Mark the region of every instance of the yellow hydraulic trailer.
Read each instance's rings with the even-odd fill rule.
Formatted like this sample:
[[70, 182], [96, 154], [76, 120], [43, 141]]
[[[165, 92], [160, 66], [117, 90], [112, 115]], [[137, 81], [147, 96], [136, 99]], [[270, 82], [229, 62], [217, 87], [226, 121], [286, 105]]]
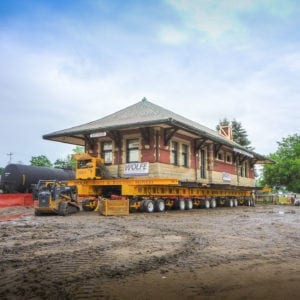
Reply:
[[217, 206], [225, 206], [234, 207], [240, 205], [249, 205], [253, 204], [253, 199], [250, 188], [246, 190], [235, 188], [217, 188], [198, 186], [191, 187], [185, 186], [175, 178], [131, 178], [103, 179], [105, 174], [105, 170], [102, 159], [89, 156], [88, 154], [74, 156], [77, 162], [76, 176], [76, 180], [70, 180], [67, 184], [77, 186], [78, 195], [82, 197], [82, 206], [84, 210], [95, 210], [98, 204], [101, 199], [122, 201], [128, 200], [128, 204], [130, 211], [134, 211], [138, 210], [148, 212], [154, 212], [152, 211], [162, 212], [170, 208], [174, 208], [182, 210], [200, 207], [209, 208], [214, 208]]

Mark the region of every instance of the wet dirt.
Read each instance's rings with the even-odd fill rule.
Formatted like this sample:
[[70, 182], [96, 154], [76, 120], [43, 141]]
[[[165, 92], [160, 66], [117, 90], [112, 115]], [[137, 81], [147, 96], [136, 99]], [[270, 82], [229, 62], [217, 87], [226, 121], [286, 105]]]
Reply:
[[24, 214], [18, 219], [0, 222], [0, 299], [7, 299], [290, 299], [298, 299], [300, 292], [300, 207], [284, 206], [258, 206], [248, 207], [206, 209], [198, 209], [190, 211], [171, 211], [151, 214], [135, 213], [125, 217], [108, 217], [100, 216], [95, 212], [82, 212], [67, 217], [53, 216], [35, 217], [32, 208], [18, 208], [13, 211], [8, 209], [0, 211], [0, 216], [17, 213]]

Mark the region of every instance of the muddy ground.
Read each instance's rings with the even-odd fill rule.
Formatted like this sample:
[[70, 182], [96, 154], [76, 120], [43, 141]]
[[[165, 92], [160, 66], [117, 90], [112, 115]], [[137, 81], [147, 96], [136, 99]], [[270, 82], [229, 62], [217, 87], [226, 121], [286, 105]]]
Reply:
[[172, 211], [150, 214], [136, 213], [126, 217], [108, 217], [100, 216], [95, 212], [82, 212], [68, 217], [50, 216], [34, 217], [32, 208], [0, 209], [0, 218], [8, 214], [25, 213], [22, 217], [14, 220], [0, 222], [0, 299], [290, 299], [299, 299], [300, 291], [300, 207], [286, 206], [257, 206], [251, 207], [200, 209], [189, 211]]

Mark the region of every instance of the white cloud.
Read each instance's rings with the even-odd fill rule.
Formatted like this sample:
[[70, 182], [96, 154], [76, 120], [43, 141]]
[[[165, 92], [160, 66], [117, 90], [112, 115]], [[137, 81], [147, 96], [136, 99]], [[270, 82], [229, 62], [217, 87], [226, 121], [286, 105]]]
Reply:
[[222, 39], [226, 34], [233, 39], [246, 29], [234, 13], [246, 9], [251, 9], [257, 1], [173, 1], [169, 1], [179, 12], [184, 24], [175, 25], [174, 20], [163, 20], [156, 25], [157, 32], [152, 31], [145, 35], [142, 30], [137, 34], [120, 27], [116, 20], [103, 26], [96, 22], [95, 26], [80, 23], [75, 27], [75, 20], [66, 20], [56, 25], [63, 28], [57, 39], [53, 32], [43, 32], [44, 41], [50, 41], [50, 45], [42, 45], [35, 40], [20, 39], [19, 33], [5, 35], [4, 31], [0, 31], [0, 67], [0, 100], [2, 105], [1, 120], [6, 126], [1, 141], [0, 166], [4, 166], [8, 160], [7, 153], [13, 152], [15, 161], [21, 160], [26, 164], [33, 155], [44, 154], [54, 160], [70, 153], [73, 146], [42, 140], [42, 135], [51, 132], [98, 119], [141, 100], [143, 96], [157, 104], [214, 129], [219, 119], [226, 117], [240, 121], [249, 134], [249, 137], [257, 151], [265, 154], [276, 151], [276, 142], [287, 135], [299, 131], [299, 67], [299, 43], [293, 42], [293, 51], [285, 51], [281, 46], [284, 41], [279, 40], [279, 46], [266, 44], [268, 51], [244, 51], [228, 48], [212, 49], [210, 43], [197, 43], [200, 31], [203, 35], [203, 39]]
[[174, 45], [179, 45], [186, 42], [188, 40], [188, 36], [186, 32], [180, 31], [177, 29], [176, 29], [169, 26], [168, 27], [164, 27], [160, 29], [159, 36], [160, 40], [164, 43]]
[[204, 34], [210, 39], [214, 40], [222, 38], [225, 34], [232, 33], [239, 33], [244, 30], [242, 24], [237, 17], [236, 13], [242, 10], [247, 9], [252, 5], [251, 1], [236, 1], [232, 0], [226, 1], [196, 0], [187, 1], [179, 0], [169, 0], [168, 3], [176, 9], [184, 21], [185, 25], [188, 29], [198, 30]]

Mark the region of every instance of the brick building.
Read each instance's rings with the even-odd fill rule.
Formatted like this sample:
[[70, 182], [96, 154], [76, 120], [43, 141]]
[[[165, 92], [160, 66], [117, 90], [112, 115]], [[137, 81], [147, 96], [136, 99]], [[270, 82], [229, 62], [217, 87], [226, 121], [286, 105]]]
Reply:
[[95, 121], [63, 130], [44, 135], [43, 138], [49, 140], [84, 146], [86, 151], [92, 155], [102, 157], [112, 177], [131, 177], [135, 176], [167, 178], [177, 178], [181, 181], [189, 184], [206, 185], [216, 185], [250, 187], [254, 187], [254, 164], [259, 163], [265, 163], [269, 162], [268, 158], [247, 149], [232, 141], [230, 131], [225, 131], [221, 134], [217, 132], [152, 103], [145, 99], [122, 110]]

